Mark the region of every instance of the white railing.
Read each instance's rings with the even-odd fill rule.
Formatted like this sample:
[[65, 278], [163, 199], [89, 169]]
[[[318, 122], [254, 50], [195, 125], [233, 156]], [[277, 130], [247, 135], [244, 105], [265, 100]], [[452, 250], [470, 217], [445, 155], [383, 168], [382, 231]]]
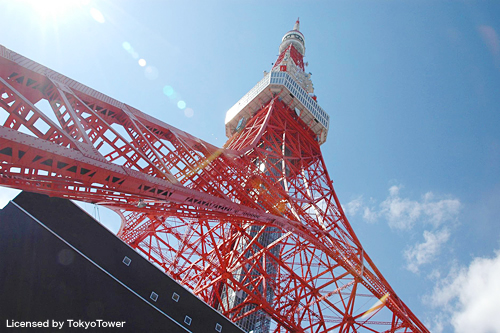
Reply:
[[245, 95], [233, 106], [226, 113], [225, 123], [228, 124], [233, 119], [263, 91], [268, 87], [275, 88], [285, 87], [304, 108], [308, 112], [328, 131], [329, 125], [329, 116], [319, 105], [301, 86], [288, 72], [274, 71], [273, 72], [267, 73], [261, 81], [260, 81]]

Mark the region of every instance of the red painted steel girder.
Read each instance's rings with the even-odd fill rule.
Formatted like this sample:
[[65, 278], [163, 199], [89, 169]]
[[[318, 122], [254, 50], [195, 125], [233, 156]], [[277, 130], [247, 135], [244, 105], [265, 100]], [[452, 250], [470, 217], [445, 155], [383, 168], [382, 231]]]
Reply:
[[[0, 185], [105, 205], [117, 211], [123, 219], [120, 237], [208, 303], [247, 329], [257, 322], [275, 332], [429, 332], [397, 296], [363, 249], [346, 218], [335, 193], [318, 144], [307, 126], [277, 96], [250, 119], [243, 130], [235, 134], [222, 148], [218, 148], [55, 72], [0, 46]], [[384, 300], [380, 307], [371, 307], [380, 299]]]

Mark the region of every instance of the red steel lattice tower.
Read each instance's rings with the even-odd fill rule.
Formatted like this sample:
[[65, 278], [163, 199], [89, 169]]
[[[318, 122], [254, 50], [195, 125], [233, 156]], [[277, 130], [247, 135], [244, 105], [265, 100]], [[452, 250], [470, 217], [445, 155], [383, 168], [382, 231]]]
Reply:
[[318, 104], [314, 95], [310, 75], [304, 72], [305, 42], [297, 21], [293, 29], [285, 34], [279, 49], [280, 55], [269, 73], [226, 113], [226, 134], [230, 137], [222, 148], [218, 148], [127, 105], [55, 72], [0, 45], [0, 185], [103, 205], [112, 209], [123, 218], [118, 236], [195, 294], [249, 332], [429, 332], [396, 294], [363, 249], [344, 213], [332, 185], [320, 148], [328, 133], [329, 117]]

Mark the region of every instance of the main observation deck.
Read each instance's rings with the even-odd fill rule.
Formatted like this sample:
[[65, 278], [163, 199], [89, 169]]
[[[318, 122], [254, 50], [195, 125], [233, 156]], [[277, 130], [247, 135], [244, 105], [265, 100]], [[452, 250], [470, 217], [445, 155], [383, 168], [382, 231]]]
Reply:
[[320, 145], [326, 141], [329, 127], [329, 116], [319, 105], [316, 100], [311, 97], [288, 72], [278, 71], [273, 71], [266, 74], [263, 79], [259, 82], [244, 96], [233, 106], [227, 111], [225, 120], [226, 130], [226, 136], [230, 137], [236, 132], [263, 106], [272, 99], [275, 94], [279, 94], [279, 97], [294, 110], [297, 114], [309, 127], [315, 134]]

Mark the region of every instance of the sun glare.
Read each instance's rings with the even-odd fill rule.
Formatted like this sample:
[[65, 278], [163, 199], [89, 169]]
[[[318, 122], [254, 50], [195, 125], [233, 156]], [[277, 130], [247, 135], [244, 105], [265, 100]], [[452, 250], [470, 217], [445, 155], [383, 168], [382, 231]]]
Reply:
[[85, 5], [87, 5], [91, 2], [88, 0], [21, 0], [34, 9], [38, 15], [45, 17], [47, 16], [51, 16], [55, 17], [63, 15], [73, 10]]

